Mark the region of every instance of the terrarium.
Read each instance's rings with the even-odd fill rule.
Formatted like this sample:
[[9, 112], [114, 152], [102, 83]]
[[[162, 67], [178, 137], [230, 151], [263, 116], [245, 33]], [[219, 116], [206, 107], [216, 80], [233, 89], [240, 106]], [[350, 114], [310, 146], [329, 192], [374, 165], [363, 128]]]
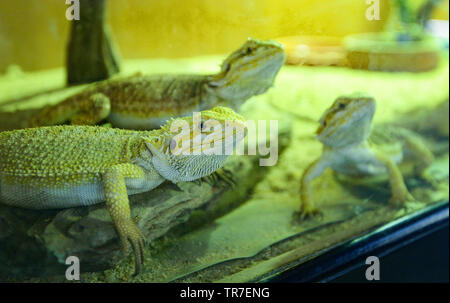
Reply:
[[289, 0], [281, 1], [198, 1], [80, 0], [58, 1], [21, 0], [0, 2], [0, 282], [221, 282], [316, 281], [362, 257], [387, 250], [448, 221], [449, 173], [449, 109], [448, 0], [334, 1]]

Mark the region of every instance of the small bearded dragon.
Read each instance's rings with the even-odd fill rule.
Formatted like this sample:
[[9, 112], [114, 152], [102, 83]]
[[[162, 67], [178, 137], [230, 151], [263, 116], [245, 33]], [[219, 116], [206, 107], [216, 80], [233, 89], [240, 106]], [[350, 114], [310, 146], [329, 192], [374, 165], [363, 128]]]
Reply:
[[342, 175], [360, 179], [369, 176], [383, 176], [387, 174], [392, 194], [390, 200], [391, 204], [400, 206], [414, 199], [408, 191], [398, 164], [407, 160], [407, 156], [412, 159], [418, 175], [435, 160], [432, 152], [427, 148], [418, 135], [406, 129], [384, 125], [377, 125], [372, 131], [372, 121], [376, 106], [375, 100], [371, 97], [360, 93], [337, 98], [330, 108], [326, 110], [320, 120], [320, 125], [316, 132], [317, 138], [324, 145], [321, 157], [312, 163], [303, 173], [300, 190], [301, 202], [300, 216], [306, 217], [320, 212], [313, 205], [310, 187], [310, 182], [315, 178], [321, 175], [327, 167]]
[[[105, 201], [111, 217], [119, 236], [123, 253], [127, 254], [129, 241], [134, 249], [136, 274], [140, 272], [143, 259], [144, 237], [130, 217], [129, 195], [150, 191], [166, 180], [176, 183], [182, 181], [193, 181], [213, 173], [222, 166], [228, 157], [226, 153], [210, 152], [217, 145], [232, 151], [234, 146], [244, 138], [244, 119], [232, 110], [224, 107], [215, 108], [201, 112], [201, 119], [191, 117], [172, 119], [160, 129], [149, 131], [138, 131], [114, 129], [97, 126], [52, 126], [10, 131], [0, 133], [0, 203], [12, 206], [33, 209], [57, 209], [91, 205]], [[176, 124], [181, 122], [188, 126], [180, 132]], [[225, 127], [234, 127], [233, 131], [225, 131]], [[238, 130], [242, 136], [238, 137]]]
[[175, 74], [159, 75], [136, 75], [121, 79], [109, 80], [95, 84], [55, 105], [44, 107], [29, 123], [28, 127], [58, 125], [67, 122], [78, 125], [92, 125], [106, 119], [115, 127], [131, 129], [151, 129], [159, 127], [167, 119], [191, 114], [192, 112], [205, 110], [217, 106], [226, 106], [238, 110], [241, 104], [251, 97], [266, 92], [273, 84], [275, 77], [285, 61], [286, 56], [282, 45], [273, 41], [262, 41], [250, 38], [244, 45], [225, 59], [220, 72], [214, 75], [179, 75]]

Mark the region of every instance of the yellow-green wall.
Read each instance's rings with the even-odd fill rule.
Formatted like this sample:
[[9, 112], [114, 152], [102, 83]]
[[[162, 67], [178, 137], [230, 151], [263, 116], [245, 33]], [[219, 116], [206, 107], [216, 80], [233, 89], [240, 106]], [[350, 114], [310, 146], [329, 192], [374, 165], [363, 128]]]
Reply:
[[[365, 0], [109, 0], [108, 10], [110, 23], [123, 58], [157, 57], [178, 57], [227, 52], [237, 47], [249, 36], [263, 39], [294, 35], [322, 35], [343, 36], [350, 33], [380, 30], [389, 12], [387, 0], [381, 0], [381, 21], [367, 21], [364, 14], [368, 6]], [[70, 23], [65, 18], [65, 0], [0, 0], [0, 71], [4, 71], [9, 64], [19, 64], [25, 71], [60, 66], [64, 64], [64, 52]]]

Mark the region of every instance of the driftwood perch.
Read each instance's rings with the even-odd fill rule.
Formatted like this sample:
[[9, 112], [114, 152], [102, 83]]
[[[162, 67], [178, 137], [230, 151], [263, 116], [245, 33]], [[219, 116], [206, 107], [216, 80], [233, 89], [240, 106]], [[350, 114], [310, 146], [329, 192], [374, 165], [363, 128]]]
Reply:
[[[66, 267], [64, 263], [68, 256], [78, 256], [82, 265], [82, 271], [93, 271], [102, 270], [113, 266], [119, 262], [123, 256], [121, 255], [118, 238], [107, 210], [103, 203], [94, 206], [45, 211], [35, 211], [16, 208], [0, 205], [0, 280], [11, 278], [28, 277], [41, 277], [55, 275], [63, 275]], [[172, 227], [187, 221], [191, 212], [208, 204], [215, 204], [229, 188], [226, 184], [209, 184], [205, 182], [189, 182], [174, 184], [167, 182], [152, 191], [138, 195], [130, 196], [132, 215], [149, 243], [167, 233]], [[254, 161], [240, 157], [237, 161], [246, 167], [247, 173], [251, 172]]]
[[106, 79], [119, 71], [119, 65], [116, 52], [111, 37], [109, 28], [105, 21], [105, 8], [106, 0], [80, 0], [80, 20], [73, 20], [71, 26], [71, 30], [69, 42], [67, 48], [67, 58], [66, 62], [67, 74], [67, 81], [68, 85], [87, 83]]

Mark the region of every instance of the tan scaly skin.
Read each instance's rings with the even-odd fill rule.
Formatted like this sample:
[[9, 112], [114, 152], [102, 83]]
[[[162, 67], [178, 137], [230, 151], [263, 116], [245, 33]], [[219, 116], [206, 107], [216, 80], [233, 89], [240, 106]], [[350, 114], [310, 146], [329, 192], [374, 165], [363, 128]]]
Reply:
[[308, 166], [302, 175], [300, 192], [301, 200], [300, 216], [304, 218], [318, 213], [319, 211], [314, 205], [310, 185], [311, 181], [322, 174], [327, 167], [343, 175], [356, 178], [387, 175], [391, 189], [390, 204], [398, 206], [404, 206], [406, 202], [415, 200], [408, 191], [403, 179], [402, 173], [397, 165], [404, 160], [406, 154], [412, 154], [419, 174], [434, 161], [433, 155], [417, 135], [405, 129], [383, 126], [375, 127], [372, 132], [372, 121], [376, 106], [375, 101], [372, 97], [359, 93], [351, 95], [339, 97], [320, 119], [320, 125], [316, 133], [317, 139], [323, 143], [323, 151], [321, 157]]
[[[119, 236], [124, 255], [128, 252], [128, 242], [131, 243], [135, 256], [135, 274], [140, 272], [143, 261], [144, 237], [131, 218], [128, 196], [152, 190], [166, 180], [176, 183], [182, 181], [192, 181], [206, 176], [221, 168], [228, 156], [223, 154], [209, 152], [220, 142], [223, 148], [231, 142], [235, 144], [244, 137], [244, 119], [232, 110], [223, 106], [201, 112], [201, 120], [192, 117], [173, 119], [160, 129], [151, 131], [137, 131], [114, 129], [96, 126], [55, 126], [24, 129], [0, 133], [0, 202], [11, 206], [34, 209], [55, 209], [91, 205], [105, 201]], [[238, 130], [233, 132], [225, 132], [225, 123]], [[183, 125], [188, 125], [190, 129], [181, 131]], [[210, 123], [215, 123], [216, 127], [212, 129]], [[235, 136], [239, 130], [243, 136]], [[227, 137], [233, 136], [232, 140], [227, 141]], [[190, 153], [180, 155], [180, 151]]]
[[249, 39], [244, 45], [225, 59], [220, 72], [214, 75], [179, 75], [175, 74], [159, 75], [137, 75], [115, 80], [110, 80], [93, 85], [85, 90], [55, 105], [46, 107], [29, 122], [29, 127], [53, 125], [59, 125], [67, 122], [78, 125], [94, 125], [106, 119], [115, 127], [130, 129], [152, 129], [157, 128], [170, 118], [188, 115], [193, 112], [207, 109], [217, 106], [226, 106], [238, 110], [241, 104], [251, 97], [265, 92], [271, 87], [278, 72], [284, 63], [286, 57], [283, 46], [277, 42]]

